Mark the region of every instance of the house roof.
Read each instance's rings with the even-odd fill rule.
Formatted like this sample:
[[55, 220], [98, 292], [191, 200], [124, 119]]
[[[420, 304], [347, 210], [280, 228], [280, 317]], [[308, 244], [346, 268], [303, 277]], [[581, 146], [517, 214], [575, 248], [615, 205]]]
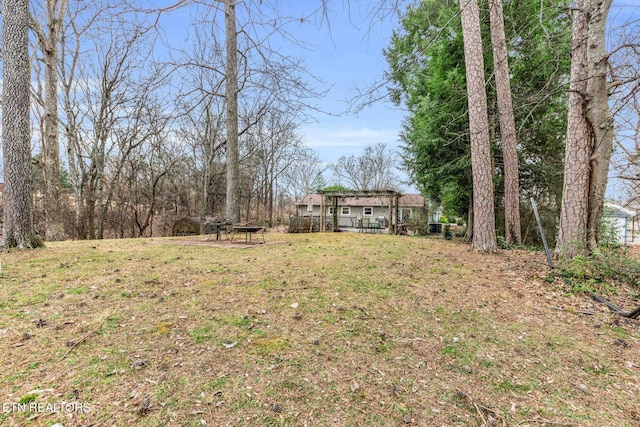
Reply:
[[607, 202], [604, 204], [607, 209], [608, 207], [609, 213], [605, 212], [605, 215], [611, 217], [629, 218], [635, 216], [636, 212], [632, 210], [617, 204]]
[[[388, 206], [388, 197], [346, 197], [338, 202], [339, 206]], [[407, 194], [399, 197], [399, 206], [410, 207], [425, 207], [425, 201], [423, 196], [419, 194]], [[309, 194], [301, 199], [295, 204], [298, 206], [307, 206], [310, 204], [320, 206], [322, 203], [322, 195], [318, 194]]]

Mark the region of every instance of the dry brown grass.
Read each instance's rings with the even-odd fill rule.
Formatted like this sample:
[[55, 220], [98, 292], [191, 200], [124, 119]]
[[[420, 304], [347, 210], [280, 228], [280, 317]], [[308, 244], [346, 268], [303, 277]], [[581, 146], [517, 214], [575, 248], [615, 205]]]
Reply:
[[205, 245], [197, 238], [50, 243], [44, 250], [3, 254], [0, 282], [0, 404], [32, 401], [36, 403], [78, 402], [88, 404], [90, 412], [0, 412], [1, 425], [135, 426], [391, 426], [408, 425], [431, 426], [542, 426], [546, 425], [631, 426], [640, 425], [640, 382], [639, 321], [617, 318], [584, 296], [566, 293], [560, 285], [545, 282], [544, 254], [508, 250], [492, 256], [471, 253], [466, 245], [435, 239], [342, 233], [303, 235], [266, 234], [269, 244], [243, 247]]

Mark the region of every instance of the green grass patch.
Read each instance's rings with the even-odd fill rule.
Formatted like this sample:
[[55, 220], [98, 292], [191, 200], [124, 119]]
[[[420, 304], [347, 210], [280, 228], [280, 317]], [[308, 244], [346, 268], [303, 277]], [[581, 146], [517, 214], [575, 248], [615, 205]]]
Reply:
[[88, 292], [89, 288], [85, 286], [81, 286], [83, 287], [72, 288], [68, 288], [66, 289], [66, 293], [69, 295], [79, 295]]
[[198, 327], [192, 329], [187, 332], [188, 334], [195, 342], [197, 344], [210, 340], [213, 338], [216, 327], [212, 322], [207, 322], [204, 326]]

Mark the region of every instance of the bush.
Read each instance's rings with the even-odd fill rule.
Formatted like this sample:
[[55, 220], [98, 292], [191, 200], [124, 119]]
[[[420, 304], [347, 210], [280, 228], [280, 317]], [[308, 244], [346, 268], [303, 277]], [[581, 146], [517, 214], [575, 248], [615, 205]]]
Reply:
[[621, 245], [618, 238], [620, 231], [616, 225], [615, 221], [611, 217], [607, 216], [608, 208], [605, 207], [602, 219], [601, 218], [600, 236], [600, 240], [599, 244], [601, 247], [608, 248], [612, 249], [619, 248]]
[[425, 236], [429, 234], [429, 228], [428, 217], [421, 213], [416, 213], [410, 217], [406, 222], [407, 229], [417, 235], [421, 236]]
[[443, 238], [446, 240], [452, 240], [453, 234], [452, 236], [451, 228], [450, 224], [445, 224], [443, 234]]
[[563, 279], [573, 292], [593, 292], [616, 293], [616, 286], [623, 285], [631, 286], [636, 288], [640, 286], [640, 261], [628, 258], [623, 250], [609, 248], [597, 252], [589, 256], [579, 255], [570, 260], [562, 261], [557, 265], [557, 269], [552, 274]]

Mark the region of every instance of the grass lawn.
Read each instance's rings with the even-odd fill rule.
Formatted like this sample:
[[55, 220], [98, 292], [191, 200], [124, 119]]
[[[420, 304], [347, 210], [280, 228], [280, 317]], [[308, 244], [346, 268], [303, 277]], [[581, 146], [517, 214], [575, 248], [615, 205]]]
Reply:
[[[0, 425], [69, 426], [472, 426], [640, 426], [640, 321], [617, 317], [585, 295], [569, 293], [559, 282], [546, 282], [545, 256], [542, 252], [503, 251], [496, 255], [473, 254], [465, 244], [437, 239], [351, 233], [293, 235], [268, 233], [266, 245], [204, 245], [201, 237], [93, 241], [49, 243], [46, 249], [1, 253], [0, 300]], [[639, 303], [622, 290], [609, 298], [627, 305]]]

